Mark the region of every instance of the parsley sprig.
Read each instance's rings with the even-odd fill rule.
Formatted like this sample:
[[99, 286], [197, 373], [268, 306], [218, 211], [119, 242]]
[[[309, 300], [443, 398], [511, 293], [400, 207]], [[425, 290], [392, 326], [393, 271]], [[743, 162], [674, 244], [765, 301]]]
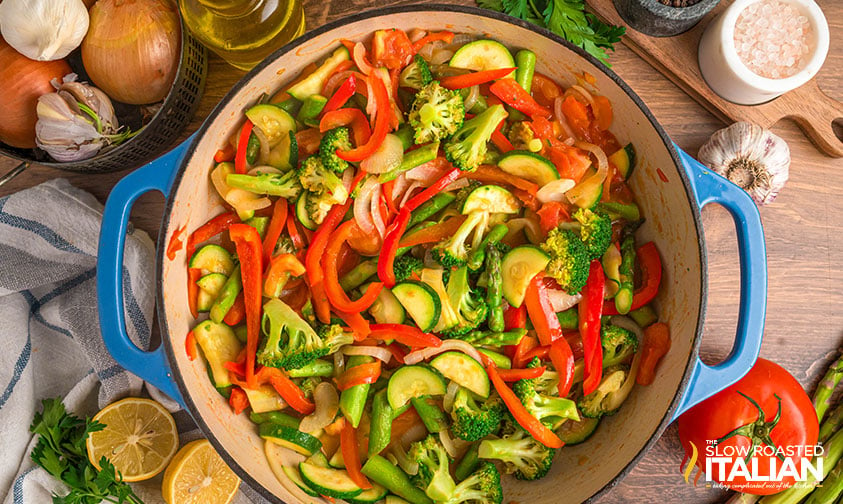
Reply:
[[608, 66], [608, 56], [606, 49], [614, 50], [613, 44], [619, 42], [621, 37], [625, 32], [625, 28], [604, 23], [585, 10], [584, 0], [476, 0], [480, 7], [504, 13], [546, 28], [582, 48]]
[[99, 472], [87, 459], [86, 440], [90, 433], [102, 430], [106, 425], [90, 419], [81, 419], [68, 413], [59, 398], [42, 400], [43, 411], [36, 414], [29, 430], [40, 436], [31, 453], [32, 460], [56, 478], [70, 487], [70, 491], [66, 496], [53, 495], [53, 504], [98, 504], [104, 500], [113, 503], [144, 504], [127, 483], [123, 482], [120, 474], [106, 457], [102, 457]]

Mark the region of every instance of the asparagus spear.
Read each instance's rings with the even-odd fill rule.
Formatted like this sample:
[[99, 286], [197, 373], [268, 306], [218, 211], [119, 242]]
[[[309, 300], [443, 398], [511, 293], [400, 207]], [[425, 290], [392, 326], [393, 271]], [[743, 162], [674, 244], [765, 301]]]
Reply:
[[825, 504], [833, 502], [843, 493], [843, 459], [841, 459], [823, 480], [821, 487], [818, 487], [813, 491], [805, 502], [805, 504]]
[[819, 435], [819, 442], [824, 443], [836, 432], [843, 426], [843, 403], [840, 403], [831, 413], [820, 426]]
[[734, 493], [731, 497], [725, 504], [754, 504], [760, 500], [761, 496], [759, 495], [740, 493]]
[[825, 375], [819, 383], [814, 394], [813, 401], [819, 422], [822, 423], [826, 412], [830, 405], [830, 400], [836, 388], [843, 377], [843, 355], [840, 355], [836, 361], [829, 367]]
[[[797, 504], [806, 497], [813, 491], [813, 486], [816, 482], [812, 475], [809, 474], [808, 480], [798, 487], [793, 487], [779, 493], [764, 497], [759, 504]], [[825, 458], [823, 464], [823, 478], [824, 480], [843, 457], [843, 430], [839, 430], [830, 438], [829, 442], [825, 444]], [[833, 483], [828, 480], [828, 484]]]

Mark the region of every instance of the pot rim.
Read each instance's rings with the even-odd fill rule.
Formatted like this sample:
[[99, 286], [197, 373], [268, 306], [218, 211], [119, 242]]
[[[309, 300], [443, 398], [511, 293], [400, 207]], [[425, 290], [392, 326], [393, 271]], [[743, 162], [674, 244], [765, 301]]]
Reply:
[[[592, 503], [608, 493], [623, 480], [660, 438], [667, 428], [687, 386], [698, 357], [705, 317], [707, 293], [707, 257], [700, 210], [682, 163], [672, 141], [643, 101], [615, 72], [588, 53], [559, 36], [534, 24], [500, 13], [471, 6], [432, 3], [394, 6], [366, 11], [332, 21], [306, 33], [277, 50], [238, 81], [213, 109], [197, 130], [173, 180], [172, 189], [167, 199], [157, 240], [156, 261], [156, 285], [163, 286], [163, 273], [165, 241], [170, 223], [168, 217], [172, 211], [177, 191], [196, 146], [212, 122], [232, 97], [240, 93], [257, 74], [281, 55], [324, 33], [361, 20], [409, 12], [453, 12], [492, 19], [533, 31], [569, 49], [593, 65], [619, 86], [644, 114], [668, 151], [675, 164], [689, 203], [693, 210], [692, 214], [700, 256], [700, 303], [694, 341], [683, 376], [670, 404], [654, 433], [639, 451], [612, 480], [583, 502]], [[272, 503], [289, 504], [258, 483], [228, 452], [216, 437], [202, 417], [196, 414], [197, 408], [180, 373], [173, 371], [172, 376], [194, 421], [227, 464], [251, 489]], [[156, 306], [162, 342], [171, 371], [178, 368], [174, 355], [174, 349], [165, 320], [163, 289], [157, 288]]]

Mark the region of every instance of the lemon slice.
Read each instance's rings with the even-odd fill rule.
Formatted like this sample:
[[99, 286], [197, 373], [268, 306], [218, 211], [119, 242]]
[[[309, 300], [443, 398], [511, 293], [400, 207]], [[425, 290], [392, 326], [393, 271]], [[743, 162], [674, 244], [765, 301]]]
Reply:
[[124, 481], [130, 482], [146, 480], [163, 471], [178, 449], [178, 434], [174, 419], [165, 408], [153, 400], [137, 398], [126, 398], [109, 405], [96, 414], [92, 419], [106, 425], [105, 429], [91, 434], [86, 441], [88, 459], [99, 471], [101, 458], [105, 455], [122, 475]]
[[164, 473], [162, 488], [162, 494], [164, 501], [168, 504], [226, 504], [231, 502], [239, 487], [240, 481], [233, 471], [229, 468], [206, 439], [200, 439], [187, 444], [179, 451]]

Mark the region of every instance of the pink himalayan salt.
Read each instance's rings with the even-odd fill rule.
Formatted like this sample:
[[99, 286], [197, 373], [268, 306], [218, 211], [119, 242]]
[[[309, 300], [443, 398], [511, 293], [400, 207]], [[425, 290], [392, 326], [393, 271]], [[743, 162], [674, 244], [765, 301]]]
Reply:
[[797, 8], [787, 2], [779, 0], [760, 0], [749, 5], [741, 12], [735, 25], [734, 44], [739, 57], [750, 70], [761, 76], [774, 79], [786, 78], [796, 74], [807, 62], [813, 50], [814, 39], [812, 27], [807, 17], [801, 14]]

